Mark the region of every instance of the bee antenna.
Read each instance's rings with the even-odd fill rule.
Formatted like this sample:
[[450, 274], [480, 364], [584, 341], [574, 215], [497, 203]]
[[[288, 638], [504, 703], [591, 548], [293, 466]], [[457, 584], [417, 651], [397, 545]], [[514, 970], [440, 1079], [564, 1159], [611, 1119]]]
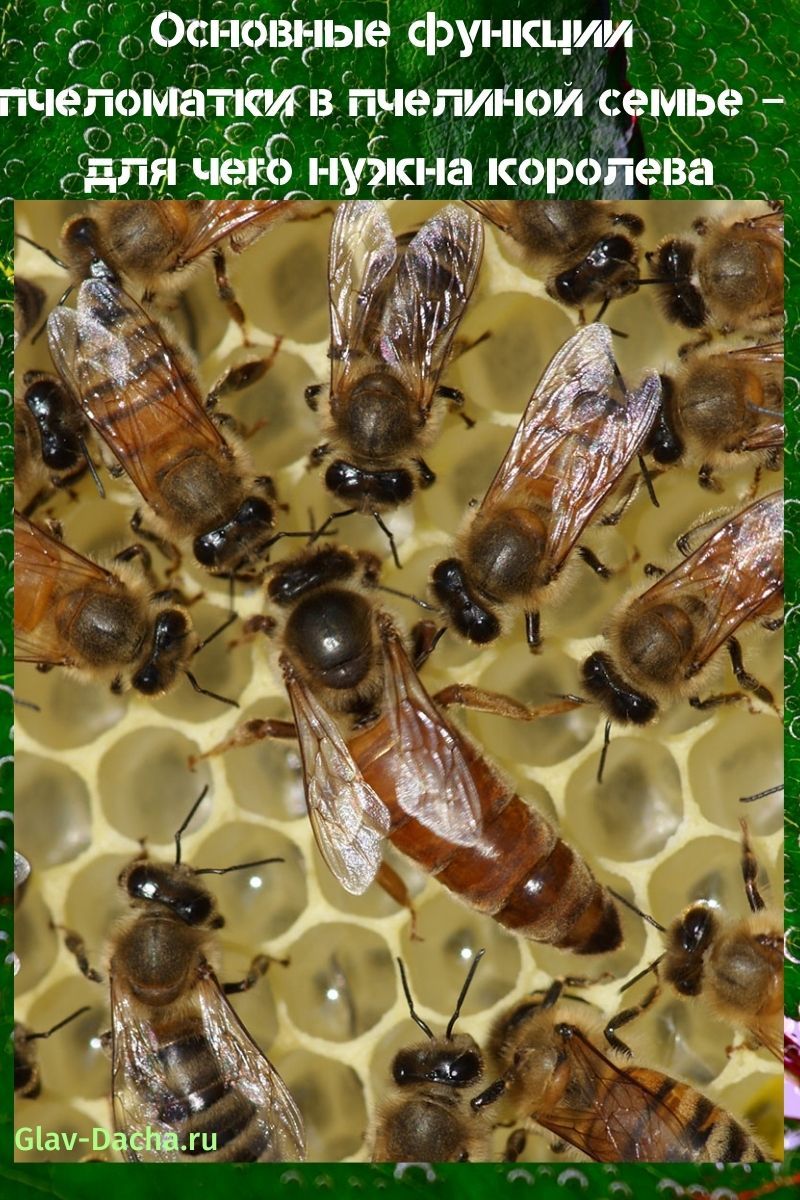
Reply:
[[455, 1010], [448, 1024], [445, 1035], [448, 1041], [451, 1037], [453, 1028], [460, 1014], [463, 1003], [480, 961], [485, 953], [485, 949], [482, 949], [476, 953], [474, 957], [457, 1001]]
[[640, 453], [638, 457], [639, 466], [651, 501], [654, 507], [659, 508], [660, 506], [657, 498], [655, 492], [652, 479], [652, 475], [647, 466], [642, 455]]
[[194, 690], [199, 694], [207, 696], [216, 700], [234, 707], [239, 707], [238, 701], [223, 696], [208, 689], [201, 687], [192, 673], [187, 668], [183, 668], [185, 674], [189, 680]]
[[273, 863], [280, 863], [285, 862], [285, 859], [280, 857], [273, 857], [233, 865], [222, 868], [204, 868], [194, 869], [193, 873], [197, 875], [204, 874], [209, 874], [222, 875], [234, 871], [252, 868]]
[[666, 933], [666, 928], [655, 920], [655, 918], [641, 910], [624, 896], [612, 888], [608, 887], [608, 891], [621, 903], [635, 913], [652, 926], [662, 933]]
[[197, 654], [227, 629], [237, 618], [238, 613], [231, 611], [225, 621], [220, 625], [202, 641], [197, 645], [193, 652], [193, 656]]
[[409, 600], [413, 602], [423, 609], [440, 615], [444, 615], [443, 610], [421, 598], [413, 594], [381, 584], [374, 584], [374, 588], [379, 591]]
[[764, 790], [758, 793], [738, 798], [740, 803], [747, 803], [755, 801], [777, 793], [783, 790], [784, 786], [783, 784], [779, 784]]
[[47, 1031], [28, 1033], [25, 1034], [25, 1041], [29, 1041], [47, 1038], [81, 1015], [89, 1010], [91, 1006], [84, 1005], [54, 1025]]
[[434, 1035], [431, 1029], [421, 1017], [416, 1013], [407, 978], [402, 960], [399, 956], [397, 960], [404, 992], [408, 1004], [410, 1015], [415, 1022], [431, 1040], [434, 1040]]
[[596, 779], [597, 784], [601, 784], [603, 780], [603, 775], [610, 741], [611, 727], [611, 721], [607, 720], [605, 724], [604, 740], [597, 772]]
[[79, 441], [79, 446], [99, 495], [101, 499], [106, 499], [106, 494], [102, 482], [98, 474], [97, 469], [90, 454], [84, 438], [80, 436]]
[[42, 253], [56, 265], [63, 270], [68, 271], [69, 266], [46, 247], [21, 233], [16, 233], [15, 237], [19, 240], [23, 241], [30, 245]]
[[402, 569], [402, 565], [400, 562], [393, 533], [385, 523], [377, 510], [373, 510], [371, 515], [388, 540], [395, 565], [398, 569]]
[[648, 974], [652, 972], [657, 973], [657, 969], [665, 954], [660, 955], [644, 969], [639, 972], [619, 989], [621, 993], [628, 989]]
[[188, 814], [174, 836], [176, 848], [175, 866], [180, 865], [181, 861], [181, 838], [199, 807], [209, 791], [209, 786], [207, 783], [203, 788], [199, 796], [192, 806]]

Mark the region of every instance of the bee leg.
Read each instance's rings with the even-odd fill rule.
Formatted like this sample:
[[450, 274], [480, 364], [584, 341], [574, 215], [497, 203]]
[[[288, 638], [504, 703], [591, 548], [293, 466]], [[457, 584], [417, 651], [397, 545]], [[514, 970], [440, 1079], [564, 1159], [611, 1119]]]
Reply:
[[640, 1004], [621, 1011], [609, 1020], [604, 1030], [606, 1039], [613, 1049], [627, 1057], [633, 1057], [629, 1046], [620, 1039], [616, 1034], [617, 1029], [633, 1021], [650, 1008], [660, 994], [661, 990], [660, 985], [656, 984], [645, 997]]
[[326, 443], [314, 447], [309, 454], [307, 462], [307, 469], [310, 470], [317, 468], [327, 458], [331, 451], [331, 445]]
[[274, 618], [261, 614], [255, 614], [242, 622], [241, 635], [228, 643], [228, 648], [233, 649], [241, 645], [249, 645], [259, 633], [269, 637], [273, 634], [276, 624]]
[[744, 694], [741, 692], [730, 692], [714, 695], [701, 700], [698, 696], [689, 697], [688, 703], [695, 709], [699, 711], [709, 710], [724, 705], [736, 702], [742, 699]]
[[129, 523], [133, 532], [148, 542], [154, 545], [167, 560], [169, 564], [166, 573], [168, 577], [174, 574], [181, 566], [182, 556], [177, 546], [149, 530], [144, 525], [141, 509], [136, 509]]
[[506, 1080], [502, 1078], [489, 1085], [485, 1090], [471, 1099], [470, 1104], [474, 1110], [478, 1110], [488, 1106], [497, 1101], [504, 1094], [506, 1087]]
[[445, 386], [441, 386], [436, 389], [437, 395], [448, 401], [450, 413], [455, 413], [462, 419], [468, 428], [473, 428], [476, 424], [475, 420], [471, 418], [463, 411], [465, 400], [463, 393], [458, 389]]
[[142, 542], [136, 542], [126, 547], [115, 555], [113, 561], [121, 563], [128, 563], [136, 561], [153, 593], [158, 593], [158, 581], [152, 567], [152, 560], [150, 552]]
[[762, 911], [766, 906], [758, 887], [758, 862], [749, 840], [747, 821], [743, 817], [740, 821], [742, 833], [742, 854], [741, 867], [744, 884], [749, 906], [752, 912]]
[[418, 468], [419, 478], [419, 483], [421, 488], [425, 489], [433, 485], [436, 481], [436, 475], [428, 465], [421, 457], [415, 460]]
[[702, 464], [698, 472], [698, 483], [704, 489], [718, 493], [722, 492], [723, 488], [718, 479], [713, 475], [713, 471], [709, 464]]
[[227, 269], [223, 251], [219, 248], [215, 248], [213, 255], [214, 272], [218, 295], [227, 308], [232, 319], [239, 325], [244, 345], [251, 345], [246, 330], [246, 320], [244, 312], [236, 297], [227, 275]]
[[94, 982], [103, 982], [103, 976], [93, 968], [89, 964], [85, 941], [77, 932], [63, 927], [59, 927], [64, 934], [64, 943], [67, 950], [75, 957], [78, 968], [87, 979]]
[[425, 940], [417, 933], [417, 914], [406, 885], [402, 878], [385, 860], [381, 865], [375, 878], [376, 882], [392, 900], [409, 911], [411, 920], [411, 926], [410, 935], [412, 940], [421, 941]]
[[414, 625], [411, 631], [411, 640], [412, 660], [416, 669], [420, 668], [428, 659], [446, 630], [445, 626], [437, 626], [435, 622], [423, 620]]
[[734, 674], [738, 683], [745, 691], [750, 692], [765, 704], [775, 707], [774, 698], [771, 691], [745, 670], [742, 657], [741, 647], [736, 637], [730, 637], [727, 646]]
[[319, 397], [323, 390], [324, 385], [320, 384], [307, 386], [304, 392], [304, 398], [306, 403], [310, 410], [314, 412], [318, 411], [319, 405]]
[[393, 533], [383, 520], [380, 514], [377, 510], [373, 510], [372, 513], [373, 518], [386, 537], [389, 542], [392, 557], [396, 567], [402, 570], [402, 565], [400, 561]]
[[524, 1152], [527, 1140], [527, 1131], [523, 1129], [519, 1128], [511, 1133], [507, 1139], [503, 1159], [504, 1162], [517, 1162]]
[[585, 702], [581, 699], [570, 697], [563, 697], [548, 705], [528, 706], [507, 695], [489, 691], [467, 684], [453, 684], [442, 689], [433, 696], [434, 701], [443, 707], [459, 704], [470, 709], [524, 721], [532, 721], [545, 716], [557, 715], [571, 711]]
[[590, 548], [581, 545], [577, 547], [577, 552], [582, 561], [597, 575], [602, 579], [607, 580], [611, 578], [615, 572], [604, 564], [594, 552]]
[[226, 995], [245, 992], [254, 986], [266, 973], [271, 965], [275, 963], [285, 966], [289, 966], [289, 959], [280, 959], [267, 955], [258, 955], [252, 961], [247, 974], [242, 980], [224, 983], [221, 987]]
[[[221, 398], [246, 389], [262, 378], [270, 369], [277, 355], [283, 339], [283, 335], [277, 335], [270, 353], [265, 357], [254, 359], [227, 368], [213, 385], [205, 400], [206, 412], [212, 413]], [[265, 418], [248, 428], [239, 426], [239, 431], [244, 438], [250, 437], [267, 423]]]
[[541, 646], [540, 619], [540, 615], [538, 611], [526, 611], [525, 618], [526, 637], [529, 649], [533, 653], [539, 653]]
[[202, 754], [190, 756], [188, 761], [190, 770], [194, 770], [196, 763], [210, 757], [223, 754], [232, 749], [245, 747], [267, 738], [297, 739], [297, 730], [293, 722], [274, 719], [251, 719], [238, 726], [231, 735]]

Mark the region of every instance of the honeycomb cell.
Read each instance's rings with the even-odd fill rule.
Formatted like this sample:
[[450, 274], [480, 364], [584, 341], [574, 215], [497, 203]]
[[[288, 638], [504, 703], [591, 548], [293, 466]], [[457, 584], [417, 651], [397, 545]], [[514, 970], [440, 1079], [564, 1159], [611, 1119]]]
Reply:
[[46, 748], [58, 751], [84, 746], [99, 739], [103, 733], [117, 725], [125, 715], [130, 699], [128, 695], [114, 696], [104, 684], [91, 681], [84, 682], [57, 668], [44, 674], [25, 664], [18, 664], [15, 676], [15, 687], [20, 698], [38, 710], [20, 706], [15, 717], [28, 735]]
[[781, 829], [783, 818], [782, 794], [772, 794], [743, 806], [739, 798], [763, 791], [781, 782], [783, 777], [783, 738], [780, 726], [771, 716], [726, 708], [710, 730], [692, 748], [689, 758], [691, 789], [707, 819], [719, 827], [737, 830], [741, 817], [746, 817], [754, 835], [771, 834]]
[[50, 971], [55, 961], [57, 952], [57, 936], [52, 924], [52, 918], [42, 897], [36, 890], [35, 880], [31, 880], [26, 888], [25, 895], [15, 915], [14, 928], [15, 949], [20, 961], [19, 971], [14, 981], [15, 995], [19, 996], [36, 986]]
[[[306, 818], [306, 805], [299, 752], [295, 741], [265, 739], [248, 747], [229, 751], [221, 758], [230, 789], [239, 808], [279, 821], [292, 821]], [[255, 719], [275, 718], [285, 720], [290, 717], [287, 700], [274, 697], [254, 704], [241, 714], [242, 723]], [[262, 665], [258, 673], [264, 675], [266, 688], [275, 687]]]
[[367, 1116], [363, 1090], [357, 1071], [347, 1063], [299, 1049], [281, 1058], [279, 1065], [281, 1073], [300, 1109], [305, 1123], [308, 1155], [311, 1161], [331, 1162], [351, 1158], [363, 1143], [367, 1125]]
[[89, 792], [85, 781], [73, 770], [63, 764], [33, 755], [17, 755], [15, 766], [15, 844], [41, 869], [74, 859], [91, 843], [91, 812]]
[[[189, 757], [198, 753], [198, 744], [167, 726], [147, 725], [123, 736], [103, 755], [98, 768], [98, 784], [101, 806], [108, 822], [120, 833], [134, 841], [144, 837], [154, 844], [169, 843], [202, 790], [210, 781], [210, 770], [205, 762], [200, 762], [192, 774], [188, 769]], [[195, 832], [203, 818], [212, 811], [210, 796], [204, 802], [194, 819], [192, 827]]]
[[179, 675], [175, 688], [165, 696], [153, 702], [153, 706], [168, 722], [170, 718], [199, 723], [218, 719], [226, 704], [240, 696], [249, 683], [252, 669], [250, 657], [243, 646], [231, 647], [230, 642], [236, 638], [236, 624], [226, 627], [231, 614], [222, 608], [201, 602], [192, 606], [190, 612], [194, 627], [202, 642], [209, 641], [190, 661], [188, 667], [200, 688], [217, 694], [213, 696], [204, 695], [195, 690], [190, 680]]
[[[117, 883], [121, 870], [137, 856], [135, 851], [126, 855], [101, 855], [79, 869], [69, 884], [64, 900], [63, 917], [58, 918], [67, 928], [78, 933], [86, 942], [90, 965], [102, 972], [104, 955], [116, 919], [130, 912], [125, 894]], [[102, 994], [98, 988], [98, 996]]]
[[40, 1065], [43, 1091], [48, 1097], [57, 1095], [68, 1098], [76, 1095], [91, 1100], [108, 1098], [111, 1090], [111, 1059], [101, 1044], [101, 1038], [109, 1028], [110, 1018], [104, 988], [84, 979], [76, 973], [75, 978], [62, 979], [56, 986], [48, 988], [31, 1007], [26, 1021], [31, 1031], [45, 1031], [87, 1004], [90, 1009], [50, 1037], [34, 1042]]

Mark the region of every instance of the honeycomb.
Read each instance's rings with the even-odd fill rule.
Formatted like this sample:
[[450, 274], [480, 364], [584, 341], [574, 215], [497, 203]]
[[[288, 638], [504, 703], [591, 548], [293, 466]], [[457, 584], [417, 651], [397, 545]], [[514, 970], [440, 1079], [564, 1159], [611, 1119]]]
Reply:
[[[109, 934], [125, 907], [115, 879], [144, 839], [152, 857], [173, 860], [173, 835], [205, 784], [210, 790], [183, 840], [185, 862], [221, 866], [276, 855], [285, 862], [209, 879], [227, 923], [219, 935], [222, 979], [240, 978], [257, 951], [288, 959], [232, 1004], [282, 1074], [304, 1115], [310, 1160], [366, 1160], [370, 1123], [388, 1089], [390, 1059], [400, 1046], [418, 1040], [400, 986], [395, 957], [404, 959], [418, 1011], [438, 1031], [447, 1023], [473, 952], [487, 948], [457, 1026], [483, 1043], [494, 1020], [521, 996], [562, 974], [631, 976], [661, 953], [662, 937], [631, 911], [622, 910], [625, 946], [599, 961], [523, 941], [467, 908], [390, 848], [387, 855], [412, 892], [421, 940], [412, 939], [409, 913], [374, 886], [362, 898], [345, 894], [320, 860], [305, 813], [299, 757], [292, 743], [266, 742], [188, 767], [188, 758], [213, 746], [245, 718], [290, 716], [282, 684], [271, 671], [265, 639], [245, 643], [234, 628], [197, 656], [196, 673], [203, 686], [240, 701], [238, 711], [192, 691], [187, 682], [156, 702], [19, 664], [16, 695], [39, 708], [16, 707], [16, 845], [32, 862], [32, 875], [16, 917], [16, 1018], [41, 1031], [85, 1003], [89, 1011], [39, 1047], [43, 1087], [40, 1098], [16, 1102], [16, 1123], [81, 1133], [110, 1122], [110, 1067], [99, 1038], [109, 1026], [107, 989], [83, 979], [55, 926], [67, 926], [85, 937], [91, 964], [102, 968]], [[740, 871], [739, 797], [770, 787], [782, 778], [782, 726], [775, 712], [732, 705], [703, 713], [680, 703], [653, 727], [614, 732], [603, 785], [595, 783], [604, 723], [591, 705], [529, 725], [485, 714], [459, 713], [457, 719], [609, 884], [665, 925], [692, 899], [710, 898], [736, 914], [748, 911]], [[249, 347], [216, 296], [211, 269], [198, 272], [170, 318], [196, 356], [200, 380], [208, 388], [225, 370], [282, 344], [270, 370], [250, 388], [226, 399], [225, 407], [254, 432], [247, 443], [258, 470], [272, 474], [287, 512], [283, 528], [303, 528], [332, 509], [317, 470], [307, 470], [307, 453], [320, 440], [317, 419], [303, 402], [304, 387], [328, 378], [327, 247], [331, 216], [283, 225], [229, 263], [232, 281], [249, 321]], [[422, 596], [431, 565], [446, 553], [472, 498], [483, 496], [543, 367], [576, 326], [577, 314], [555, 303], [517, 260], [506, 238], [487, 226], [484, 265], [459, 336], [492, 335], [451, 363], [445, 381], [464, 390], [474, 429], [450, 417], [427, 458], [439, 482], [389, 518], [403, 564], [398, 571], [375, 524], [356, 516], [337, 524], [340, 540], [382, 556], [384, 584]], [[695, 467], [670, 469], [656, 483], [660, 508], [639, 495], [617, 527], [595, 528], [585, 539], [617, 573], [604, 582], [579, 563], [561, 603], [543, 612], [544, 652], [530, 656], [521, 626], [491, 647], [476, 649], [446, 635], [422, 673], [430, 692], [456, 680], [496, 689], [533, 704], [578, 688], [577, 665], [595, 648], [611, 605], [643, 578], [644, 562], [674, 563], [674, 540], [706, 515], [742, 506], [753, 484], [752, 463], [723, 475], [724, 493], [715, 497], [697, 486]], [[665, 993], [628, 1037], [643, 1061], [688, 1079], [737, 1116], [749, 1119], [777, 1154], [782, 1137], [781, 1070], [765, 1053], [729, 1047], [734, 1035], [703, 1007]], [[127, 524], [135, 500], [126, 484], [106, 476], [105, 501], [87, 477], [36, 512], [60, 518], [68, 544], [105, 560], [133, 539]], [[607, 320], [625, 334], [613, 343], [625, 379], [636, 382], [645, 368], [670, 369], [686, 333], [667, 323], [650, 288], [612, 304]], [[773, 905], [781, 898], [782, 800], [774, 794], [747, 806], [751, 832]], [[757, 204], [640, 202], [630, 204], [646, 221], [645, 249], [667, 234], [688, 230], [695, 216], [762, 210]], [[228, 584], [194, 571], [184, 558], [184, 589], [201, 597], [190, 610], [201, 637], [216, 628], [228, 612]], [[16, 205], [17, 229], [53, 250], [70, 205], [30, 201]], [[744, 642], [746, 665], [777, 694], [781, 691], [782, 637], [759, 629]], [[18, 242], [17, 272], [45, 287], [50, 308], [65, 290], [64, 273], [36, 249]], [[410, 228], [441, 205], [397, 200], [388, 209], [395, 230]], [[19, 345], [15, 372], [51, 368], [45, 338]], [[582, 993], [607, 1014], [622, 1008], [617, 982], [604, 981]], [[237, 585], [235, 607], [243, 619], [262, 610], [261, 590]], [[529, 1137], [526, 1158], [562, 1162], [544, 1137]], [[413, 603], [387, 595], [380, 600], [410, 625], [420, 616]], [[500, 1156], [507, 1130], [498, 1129], [494, 1153]], [[646, 979], [624, 997], [643, 997]], [[768, 473], [760, 491], [778, 486]]]

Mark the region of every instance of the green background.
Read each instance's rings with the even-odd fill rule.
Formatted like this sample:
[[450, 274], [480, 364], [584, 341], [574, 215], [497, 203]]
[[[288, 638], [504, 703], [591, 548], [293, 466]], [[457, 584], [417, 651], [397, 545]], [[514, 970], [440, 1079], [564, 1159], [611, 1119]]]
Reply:
[[[81, 170], [88, 155], [174, 156], [184, 163], [174, 195], [186, 197], [202, 188], [185, 167], [194, 155], [263, 156], [265, 144], [296, 167], [292, 187], [304, 188], [303, 165], [308, 155], [468, 155], [477, 166], [471, 195], [485, 194], [479, 164], [488, 156], [620, 157], [641, 152], [641, 137], [649, 157], [711, 158], [717, 183], [701, 193], [685, 188], [652, 188], [652, 196], [782, 198], [787, 202], [787, 390], [789, 402], [787, 672], [787, 925], [800, 924], [800, 848], [796, 783], [800, 777], [800, 728], [796, 591], [800, 551], [791, 516], [800, 497], [797, 334], [797, 257], [792, 248], [794, 206], [798, 198], [798, 162], [789, 121], [790, 105], [798, 103], [797, 0], [770, 12], [761, 4], [728, 0], [631, 0], [613, 6], [613, 16], [633, 18], [637, 35], [627, 63], [627, 78], [638, 88], [693, 86], [713, 93], [729, 86], [743, 90], [747, 108], [736, 118], [641, 120], [636, 127], [606, 119], [510, 119], [467, 122], [334, 117], [316, 122], [302, 115], [286, 123], [158, 120], [31, 118], [0, 123], [0, 244], [3, 248], [0, 293], [0, 683], [11, 684], [12, 203], [10, 198], [83, 197]], [[606, 16], [605, 3], [537, 3], [412, 0], [322, 5], [306, 0], [272, 8], [270, 16], [318, 17], [389, 20], [393, 31], [388, 50], [278, 53], [187, 48], [150, 52], [149, 19], [166, 7], [186, 17], [258, 17], [265, 5], [144, 1], [138, 5], [26, 0], [0, 9], [0, 67], [3, 86], [64, 87], [73, 82], [102, 87], [231, 86], [328, 86], [340, 97], [347, 85], [365, 87], [583, 87], [589, 98], [608, 86], [619, 86], [626, 74], [624, 55], [582, 50], [567, 58], [557, 52], [479, 51], [466, 60], [446, 50], [431, 60], [408, 44], [404, 27], [431, 8], [442, 18]], [[502, 1179], [544, 1198], [567, 1195], [660, 1197], [724, 1188], [740, 1194], [774, 1177], [772, 1168], [715, 1167], [437, 1166], [433, 1181], [419, 1167], [402, 1172], [390, 1167], [187, 1167], [170, 1184], [215, 1196], [235, 1186], [241, 1196], [262, 1195], [266, 1187], [284, 1192], [360, 1194], [375, 1186], [388, 1194], [481, 1195]], [[111, 1169], [116, 1196], [132, 1195], [144, 1188], [133, 1167], [11, 1165], [11, 968], [0, 963], [2, 1010], [0, 1180], [12, 1177], [18, 1189], [63, 1195], [101, 1195]], [[0, 694], [0, 809], [11, 806], [10, 700]], [[0, 854], [0, 929], [11, 932], [11, 854]], [[800, 1003], [800, 970], [789, 965], [785, 1007], [796, 1017]], [[159, 1194], [169, 1168], [149, 1167], [146, 1186]], [[762, 108], [758, 97], [784, 95], [787, 105]], [[800, 1170], [797, 1155], [778, 1174]], [[3, 822], [0, 837], [7, 842], [11, 830]], [[800, 935], [791, 946], [800, 958]], [[564, 196], [587, 195], [572, 188]]]

